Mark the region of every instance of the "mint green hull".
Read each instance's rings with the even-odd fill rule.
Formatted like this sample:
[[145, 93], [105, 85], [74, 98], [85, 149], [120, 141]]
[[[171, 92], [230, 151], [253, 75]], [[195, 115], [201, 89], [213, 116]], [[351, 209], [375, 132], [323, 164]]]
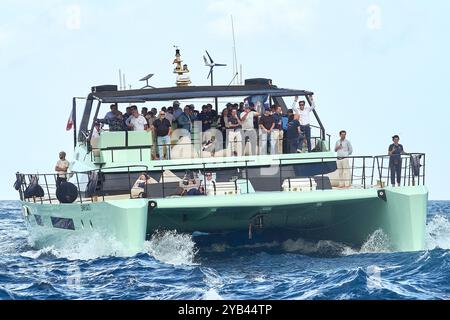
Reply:
[[[361, 190], [334, 190], [299, 193], [277, 192], [245, 194], [237, 196], [191, 197], [155, 199], [156, 207], [151, 207], [146, 199], [107, 201], [103, 203], [59, 205], [47, 205], [23, 203], [28, 209], [27, 224], [36, 238], [37, 245], [42, 247], [50, 245], [69, 235], [97, 232], [117, 240], [132, 254], [142, 251], [145, 241], [157, 230], [175, 230], [180, 233], [200, 232], [218, 237], [236, 234], [243, 243], [259, 240], [296, 240], [300, 238], [307, 240], [330, 240], [356, 247], [360, 247], [374, 231], [381, 230], [389, 237], [391, 249], [395, 251], [419, 251], [425, 249], [425, 233], [428, 197], [428, 190], [424, 187], [386, 188], [386, 200], [380, 198], [377, 189]], [[69, 230], [53, 227], [51, 217], [73, 219], [73, 230]], [[33, 215], [41, 215], [41, 226]]]

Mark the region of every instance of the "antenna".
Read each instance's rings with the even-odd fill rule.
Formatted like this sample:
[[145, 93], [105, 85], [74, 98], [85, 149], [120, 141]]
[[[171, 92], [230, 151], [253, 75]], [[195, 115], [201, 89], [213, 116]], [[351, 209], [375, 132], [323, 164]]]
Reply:
[[126, 81], [125, 72], [123, 75], [123, 90], [126, 90]]
[[[236, 46], [235, 30], [234, 25], [234, 19], [232, 14], [231, 17], [232, 30], [233, 44], [233, 71], [234, 79], [238, 80], [237, 77], [238, 73], [239, 74], [237, 57]], [[241, 83], [239, 84], [242, 84], [242, 80]]]
[[240, 68], [240, 85], [244, 84], [243, 83], [243, 67], [241, 63]]
[[149, 85], [148, 81], [150, 81], [148, 80], [154, 76], [154, 74], [150, 74], [145, 77], [139, 80], [140, 81], [146, 81], [146, 87], [145, 85], [142, 89], [150, 88], [151, 89], [155, 89], [155, 87]]
[[119, 86], [119, 90], [122, 90], [122, 76], [121, 69], [119, 69], [119, 79], [120, 85]]

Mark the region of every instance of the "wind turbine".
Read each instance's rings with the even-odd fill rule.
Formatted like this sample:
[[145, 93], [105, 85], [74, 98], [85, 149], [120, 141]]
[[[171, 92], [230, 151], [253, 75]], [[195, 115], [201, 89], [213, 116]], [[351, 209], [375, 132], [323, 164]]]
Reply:
[[[207, 79], [211, 78], [211, 86], [215, 85], [214, 84], [214, 67], [224, 67], [228, 65], [224, 64], [219, 64], [214, 62], [207, 50], [205, 50], [208, 57], [208, 58], [205, 56], [203, 56], [205, 64], [205, 66], [206, 66], [210, 67], [210, 71]], [[208, 60], [209, 57], [209, 62]]]

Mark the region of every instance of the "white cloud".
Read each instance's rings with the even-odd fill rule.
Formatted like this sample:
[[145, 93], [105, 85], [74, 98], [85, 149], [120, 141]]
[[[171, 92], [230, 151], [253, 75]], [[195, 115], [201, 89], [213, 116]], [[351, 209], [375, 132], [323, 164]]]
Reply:
[[210, 28], [215, 32], [224, 35], [230, 35], [231, 31], [231, 14], [234, 18], [236, 32], [242, 37], [258, 35], [262, 35], [268, 32], [301, 33], [308, 33], [315, 23], [315, 18], [319, 1], [309, 0], [273, 0], [269, 1], [263, 0], [212, 0], [208, 7], [208, 11], [212, 13], [216, 13], [217, 17], [209, 23]]
[[370, 30], [377, 31], [382, 29], [382, 13], [381, 8], [377, 5], [372, 5], [367, 8], [368, 19], [367, 17], [367, 28]]

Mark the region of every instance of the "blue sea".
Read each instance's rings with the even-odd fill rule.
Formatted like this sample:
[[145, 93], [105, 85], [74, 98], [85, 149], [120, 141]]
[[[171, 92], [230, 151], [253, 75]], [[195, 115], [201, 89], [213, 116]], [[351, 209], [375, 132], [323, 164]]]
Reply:
[[311, 243], [298, 239], [281, 244], [270, 244], [259, 247], [246, 247], [236, 250], [219, 246], [198, 250], [190, 236], [171, 232], [160, 234], [146, 244], [146, 248], [141, 254], [131, 257], [123, 256], [117, 243], [96, 237], [69, 242], [66, 247], [58, 248], [50, 247], [38, 250], [34, 248], [24, 224], [19, 202], [0, 202], [0, 299], [77, 299], [172, 300], [320, 300], [387, 299], [450, 299], [450, 202], [430, 202], [427, 231], [427, 251], [412, 253], [399, 253], [389, 252], [386, 237], [379, 231], [372, 235], [362, 249], [357, 251], [340, 244], [327, 241]]

